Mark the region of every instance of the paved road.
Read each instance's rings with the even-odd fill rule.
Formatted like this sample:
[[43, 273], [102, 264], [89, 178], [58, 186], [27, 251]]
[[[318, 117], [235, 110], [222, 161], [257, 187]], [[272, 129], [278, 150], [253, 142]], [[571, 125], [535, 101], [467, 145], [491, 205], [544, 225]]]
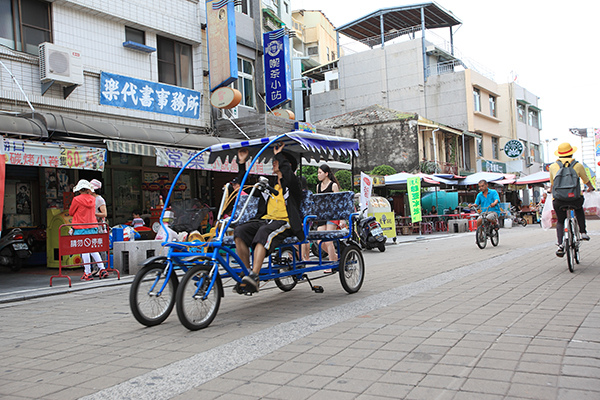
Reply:
[[554, 257], [554, 233], [535, 226], [500, 230], [500, 246], [478, 250], [473, 233], [392, 246], [384, 253], [366, 252], [367, 275], [362, 290], [351, 296], [342, 290], [337, 274], [317, 282], [325, 288], [324, 294], [313, 294], [307, 285], [300, 285], [287, 294], [270, 285], [253, 297], [238, 296], [227, 290], [216, 319], [207, 330], [188, 332], [173, 314], [164, 324], [149, 329], [140, 325], [130, 316], [127, 285], [106, 287], [0, 305], [1, 370], [0, 397], [19, 399], [116, 399], [217, 398], [228, 399], [364, 399], [387, 398], [432, 399], [600, 399], [600, 304], [599, 221], [590, 222], [591, 241], [582, 247], [582, 263], [573, 275], [567, 271], [565, 260]]

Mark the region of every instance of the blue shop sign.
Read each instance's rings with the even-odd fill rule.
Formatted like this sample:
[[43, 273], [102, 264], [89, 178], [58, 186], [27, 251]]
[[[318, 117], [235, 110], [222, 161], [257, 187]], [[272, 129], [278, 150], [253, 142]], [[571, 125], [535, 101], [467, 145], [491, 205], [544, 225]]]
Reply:
[[268, 107], [272, 109], [292, 99], [291, 68], [289, 37], [282, 28], [278, 30], [269, 32], [263, 34], [264, 48], [265, 83], [266, 89], [266, 102]]
[[159, 113], [182, 117], [198, 119], [200, 115], [200, 107], [201, 93], [188, 89], [150, 81], [143, 80], [109, 73], [101, 72], [100, 104]]

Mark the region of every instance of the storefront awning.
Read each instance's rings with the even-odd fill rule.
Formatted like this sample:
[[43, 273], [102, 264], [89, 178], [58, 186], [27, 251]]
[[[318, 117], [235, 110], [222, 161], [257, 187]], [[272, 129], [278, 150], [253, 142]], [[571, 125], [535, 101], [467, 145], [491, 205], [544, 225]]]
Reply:
[[232, 141], [229, 139], [223, 139], [205, 134], [184, 133], [111, 123], [92, 120], [75, 118], [53, 113], [43, 113], [42, 115], [46, 123], [47, 131], [52, 133], [56, 136], [61, 136], [70, 140], [75, 140], [79, 139], [83, 141], [94, 139], [121, 141], [151, 145], [158, 145], [202, 149], [219, 143]]
[[0, 115], [0, 133], [3, 134], [26, 136], [41, 138], [48, 138], [48, 131], [42, 122], [36, 119], [23, 116], [9, 115]]
[[107, 149], [112, 152], [123, 153], [137, 155], [153, 157], [156, 155], [155, 147], [153, 146], [138, 143], [134, 143], [121, 141], [109, 140], [108, 139], [103, 141], [107, 144]]
[[427, 119], [421, 116], [419, 116], [418, 123], [419, 126], [426, 127], [434, 129], [438, 129], [447, 132], [452, 133], [458, 135], [462, 135], [463, 132], [457, 129], [452, 128]]

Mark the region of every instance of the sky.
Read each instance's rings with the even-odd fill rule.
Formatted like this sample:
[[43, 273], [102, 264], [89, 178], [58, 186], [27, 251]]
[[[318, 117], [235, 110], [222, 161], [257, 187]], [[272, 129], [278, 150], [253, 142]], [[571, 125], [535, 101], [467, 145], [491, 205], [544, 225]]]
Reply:
[[[568, 128], [600, 128], [600, 39], [597, 26], [597, 19], [600, 14], [600, 2], [593, 0], [572, 0], [568, 2], [552, 2], [545, 0], [507, 0], [499, 1], [463, 0], [439, 0], [435, 2], [463, 22], [459, 29], [454, 28], [454, 45], [465, 56], [478, 62], [493, 72], [497, 83], [510, 82], [516, 74], [517, 84], [539, 97], [539, 105], [542, 110], [542, 124], [541, 139], [559, 139], [548, 143], [550, 157], [561, 141], [568, 141], [578, 148], [580, 139], [570, 134]], [[338, 27], [382, 8], [425, 3], [427, 0], [376, 0], [361, 2], [349, 2], [345, 0], [292, 0], [292, 9], [321, 10], [334, 25]], [[432, 31], [447, 37], [448, 27]], [[546, 153], [546, 147], [544, 142], [544, 158]]]

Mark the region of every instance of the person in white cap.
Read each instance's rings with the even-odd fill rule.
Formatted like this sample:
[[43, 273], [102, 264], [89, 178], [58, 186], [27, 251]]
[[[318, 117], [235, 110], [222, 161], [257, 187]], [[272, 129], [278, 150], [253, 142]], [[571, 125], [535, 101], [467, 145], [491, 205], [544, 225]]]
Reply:
[[95, 205], [96, 209], [95, 213], [98, 223], [105, 223], [107, 215], [106, 202], [103, 198], [99, 193], [102, 187], [102, 183], [97, 179], [93, 179], [90, 183], [93, 189], [93, 193], [92, 194], [95, 198]]
[[[69, 213], [72, 217], [72, 224], [83, 224], [74, 226], [74, 235], [86, 235], [98, 233], [98, 226], [95, 213], [96, 207], [95, 208], [96, 200], [92, 194], [94, 190], [91, 184], [86, 180], [82, 178], [73, 189], [74, 194], [80, 193], [74, 197], [69, 208]], [[93, 280], [91, 266], [90, 255], [94, 260], [100, 270], [99, 275], [100, 279], [107, 277], [108, 273], [105, 268], [102, 258], [98, 252], [82, 254], [84, 266], [84, 274], [81, 279], [87, 281]]]

